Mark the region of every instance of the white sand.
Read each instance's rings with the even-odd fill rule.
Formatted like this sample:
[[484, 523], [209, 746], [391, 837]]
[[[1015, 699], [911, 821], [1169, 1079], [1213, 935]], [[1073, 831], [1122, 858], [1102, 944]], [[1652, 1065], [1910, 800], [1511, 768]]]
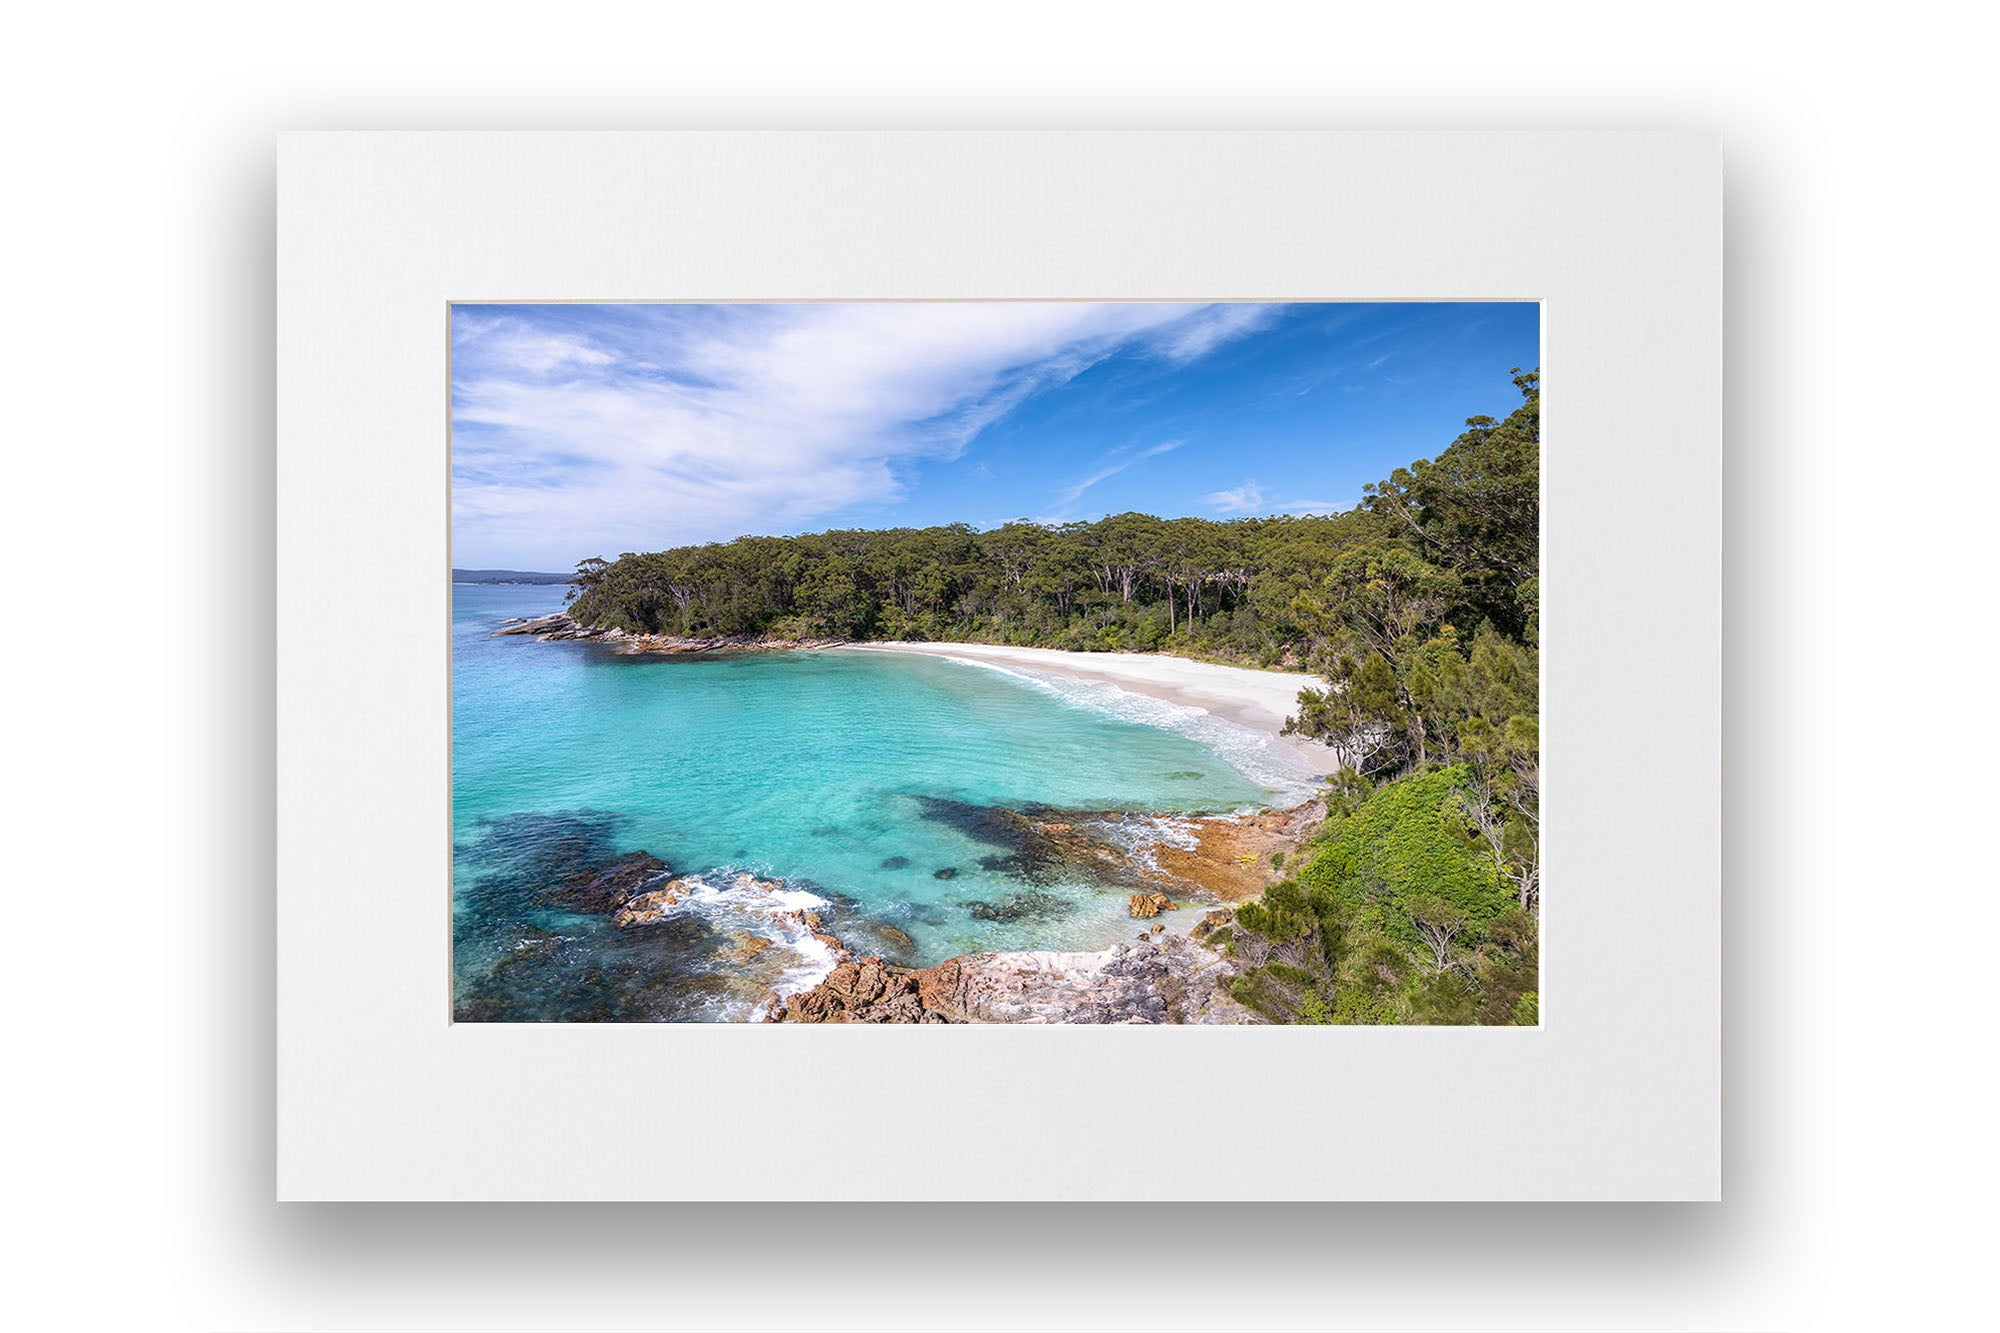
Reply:
[[1299, 690], [1325, 687], [1325, 682], [1313, 675], [1205, 663], [1160, 654], [1094, 653], [980, 644], [895, 642], [849, 644], [849, 649], [922, 653], [986, 662], [1067, 677], [1107, 682], [1123, 689], [1179, 705], [1200, 708], [1226, 721], [1273, 736], [1299, 753], [1316, 773], [1328, 774], [1338, 770], [1339, 762], [1332, 748], [1306, 739], [1279, 735], [1287, 717], [1297, 713]]

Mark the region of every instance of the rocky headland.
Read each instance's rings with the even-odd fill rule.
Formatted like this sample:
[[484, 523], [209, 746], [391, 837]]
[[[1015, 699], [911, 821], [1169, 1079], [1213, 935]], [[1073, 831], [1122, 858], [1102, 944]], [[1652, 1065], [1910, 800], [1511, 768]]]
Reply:
[[[985, 808], [983, 818], [990, 828], [1006, 831], [1021, 848], [1017, 853], [1027, 862], [1092, 868], [1101, 883], [1144, 891], [1149, 900], [1160, 891], [1230, 902], [1254, 897], [1281, 876], [1273, 858], [1293, 852], [1326, 818], [1325, 802], [1317, 798], [1277, 811], [1166, 817], [1111, 811], [1016, 811], [998, 807]], [[1134, 906], [1133, 917], [1149, 917], [1173, 908], [1157, 903], [1150, 911]]]
[[838, 647], [847, 641], [839, 639], [786, 639], [757, 635], [698, 637], [629, 633], [621, 629], [585, 624], [564, 612], [511, 622], [494, 631], [494, 636], [531, 636], [541, 641], [587, 641], [600, 643], [616, 651], [631, 654], [691, 655], [720, 651], [768, 651]]

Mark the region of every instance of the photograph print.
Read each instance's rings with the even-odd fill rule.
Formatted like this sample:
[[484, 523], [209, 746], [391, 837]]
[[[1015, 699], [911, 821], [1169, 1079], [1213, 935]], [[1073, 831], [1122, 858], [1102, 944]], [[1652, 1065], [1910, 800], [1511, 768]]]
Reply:
[[1539, 307], [1533, 303], [883, 302], [837, 304], [461, 303], [450, 305], [452, 1013], [456, 1022], [1088, 1023], [1529, 1026], [1539, 1023]]

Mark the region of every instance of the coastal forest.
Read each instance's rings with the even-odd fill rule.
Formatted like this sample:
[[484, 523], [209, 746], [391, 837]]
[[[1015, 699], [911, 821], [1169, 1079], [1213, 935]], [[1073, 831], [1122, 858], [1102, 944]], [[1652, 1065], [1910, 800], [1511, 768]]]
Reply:
[[1266, 890], [1209, 939], [1240, 962], [1236, 997], [1274, 1022], [1532, 1024], [1538, 1021], [1539, 819], [1538, 662], [1540, 372], [1514, 370], [1522, 401], [1505, 419], [1477, 416], [1435, 457], [1397, 469], [1344, 514], [1211, 520], [1126, 514], [1058, 526], [1019, 521], [981, 532], [967, 525], [761, 537], [581, 563], [569, 611], [580, 623], [678, 637], [982, 642], [1086, 651], [1155, 651], [1316, 673], [1330, 688], [1304, 691], [1288, 729], [1334, 747], [1343, 766], [1325, 790], [1327, 817]]

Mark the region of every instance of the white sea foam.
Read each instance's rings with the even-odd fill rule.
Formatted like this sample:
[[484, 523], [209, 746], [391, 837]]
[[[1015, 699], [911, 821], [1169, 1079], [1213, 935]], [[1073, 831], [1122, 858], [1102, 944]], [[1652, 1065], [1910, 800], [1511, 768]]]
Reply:
[[1198, 706], [1180, 704], [1125, 689], [1111, 682], [1050, 673], [984, 658], [945, 653], [946, 660], [999, 672], [1045, 691], [1069, 705], [1182, 736], [1209, 751], [1255, 785], [1273, 793], [1281, 804], [1304, 800], [1318, 787], [1318, 779], [1310, 764], [1290, 746], [1265, 733], [1225, 720]]
[[744, 873], [715, 872], [677, 877], [686, 888], [678, 902], [666, 909], [666, 915], [697, 912], [710, 927], [724, 933], [749, 932], [767, 939], [787, 959], [770, 984], [780, 998], [814, 987], [831, 973], [839, 960], [836, 951], [818, 938], [797, 914], [829, 907], [829, 900], [807, 891]]
[[1091, 830], [1105, 842], [1120, 849], [1131, 863], [1152, 871], [1161, 870], [1153, 854], [1155, 849], [1163, 845], [1194, 851], [1199, 846], [1196, 819], [1171, 816], [1124, 816], [1094, 823]]

